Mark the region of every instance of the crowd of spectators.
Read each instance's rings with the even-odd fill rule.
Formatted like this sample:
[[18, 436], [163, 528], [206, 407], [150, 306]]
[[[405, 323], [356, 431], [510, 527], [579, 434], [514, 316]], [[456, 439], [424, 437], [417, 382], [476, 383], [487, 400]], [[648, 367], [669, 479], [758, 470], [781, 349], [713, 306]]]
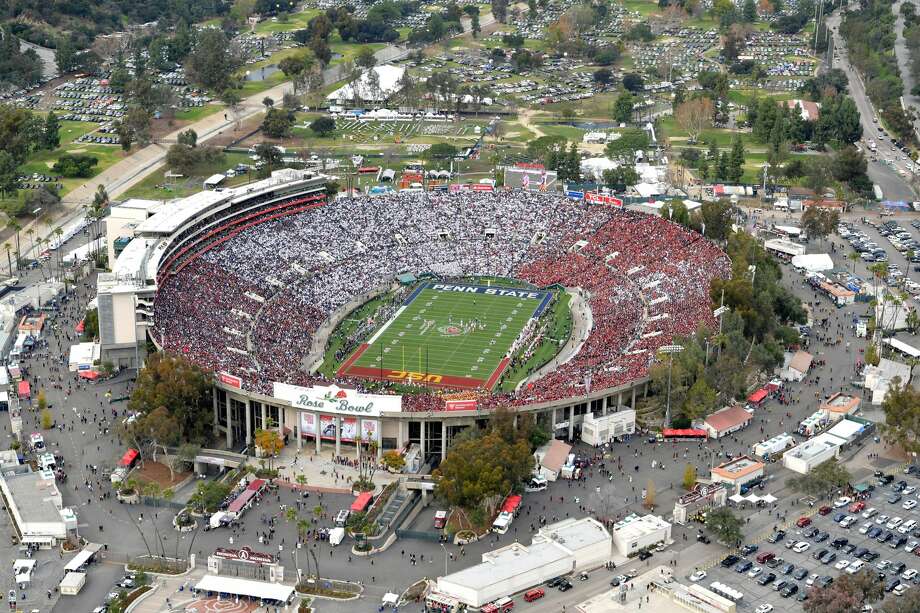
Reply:
[[[488, 276], [516, 278], [541, 288], [554, 284], [581, 289], [593, 328], [574, 357], [513, 395], [482, 395], [481, 405], [519, 404], [583, 396], [588, 385], [594, 390], [614, 387], [645, 376], [659, 349], [676, 335], [691, 333], [699, 324], [714, 324], [709, 295], [710, 280], [730, 275], [730, 261], [722, 251], [699, 235], [661, 218], [614, 208], [578, 203], [549, 194], [515, 191], [494, 193], [392, 194], [374, 197], [338, 198], [318, 207], [277, 217], [211, 236], [200, 250], [189, 249], [182, 266], [162, 275], [155, 305], [156, 334], [166, 349], [184, 354], [205, 367], [242, 377], [245, 389], [271, 394], [273, 381], [309, 386], [321, 380], [309, 373], [305, 361], [321, 324], [356, 297], [405, 273], [438, 275], [443, 277]], [[406, 394], [404, 409], [428, 411], [443, 408], [443, 397], [435, 394]]]

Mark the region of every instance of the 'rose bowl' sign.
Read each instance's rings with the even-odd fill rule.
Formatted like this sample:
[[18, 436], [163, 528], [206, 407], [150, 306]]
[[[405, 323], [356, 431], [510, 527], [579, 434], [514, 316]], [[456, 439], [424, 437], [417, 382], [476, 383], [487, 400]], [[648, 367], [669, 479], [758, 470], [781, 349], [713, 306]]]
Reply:
[[273, 554], [257, 552], [248, 547], [244, 547], [240, 549], [216, 548], [213, 555], [220, 558], [260, 564], [270, 564], [275, 562]]

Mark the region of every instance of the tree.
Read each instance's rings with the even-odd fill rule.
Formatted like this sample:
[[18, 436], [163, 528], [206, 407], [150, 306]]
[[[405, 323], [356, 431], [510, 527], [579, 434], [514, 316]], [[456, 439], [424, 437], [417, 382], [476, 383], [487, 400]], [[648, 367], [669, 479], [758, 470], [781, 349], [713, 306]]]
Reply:
[[11, 154], [4, 150], [0, 150], [0, 195], [7, 197], [13, 196], [17, 193], [19, 184], [18, 179], [19, 175], [17, 162]]
[[900, 378], [896, 378], [891, 381], [883, 402], [882, 406], [886, 416], [886, 422], [881, 428], [887, 441], [900, 447], [909, 454], [920, 452], [920, 406], [920, 392], [910, 385], [904, 385]]
[[522, 439], [510, 445], [499, 433], [493, 431], [485, 434], [478, 434], [466, 440], [455, 442], [435, 472], [440, 476], [436, 486], [436, 494], [451, 504], [468, 509], [484, 508], [490, 514], [505, 496], [522, 482], [533, 471], [534, 459], [528, 443]]
[[60, 128], [60, 122], [55, 113], [52, 111], [46, 116], [42, 133], [43, 139], [42, 145], [44, 149], [53, 150], [59, 146], [60, 142], [59, 130]]
[[637, 184], [640, 179], [638, 174], [635, 170], [634, 166], [624, 164], [612, 169], [603, 170], [602, 178], [604, 185], [615, 191], [621, 192], [626, 190], [630, 186]]
[[508, 1], [506, 0], [493, 0], [491, 3], [491, 11], [496, 20], [502, 23], [504, 23], [507, 17]]
[[627, 90], [633, 93], [637, 93], [643, 91], [644, 87], [644, 81], [640, 74], [634, 73], [626, 73], [623, 77], [623, 87]]
[[808, 208], [802, 213], [801, 223], [808, 236], [820, 239], [824, 239], [835, 230], [839, 222], [839, 213], [822, 207], [813, 206]]
[[628, 92], [626, 92], [617, 97], [614, 105], [613, 114], [614, 118], [617, 122], [624, 123], [631, 121], [634, 108], [634, 97]]
[[613, 72], [606, 68], [602, 68], [595, 71], [592, 76], [594, 81], [600, 85], [609, 85], [613, 80]]
[[649, 479], [646, 484], [645, 493], [643, 501], [643, 506], [650, 510], [653, 510], [655, 506], [655, 485], [653, 480]]
[[209, 480], [198, 481], [195, 493], [190, 497], [190, 502], [198, 510], [210, 513], [215, 512], [231, 492], [231, 486], [222, 482]]
[[204, 442], [208, 437], [213, 426], [213, 407], [210, 400], [211, 384], [210, 376], [197, 365], [183, 357], [160, 352], [149, 355], [144, 368], [139, 373], [135, 387], [128, 404], [129, 409], [145, 415], [160, 407], [164, 407], [178, 421], [178, 433], [181, 441]]
[[703, 417], [709, 413], [715, 407], [717, 399], [717, 394], [715, 390], [711, 388], [704, 377], [699, 377], [693, 385], [691, 386], [681, 407], [681, 413], [691, 420]]
[[851, 476], [848, 470], [833, 458], [819, 465], [806, 474], [790, 478], [787, 483], [796, 491], [813, 496], [824, 496], [829, 495], [839, 488], [850, 482]]
[[46, 430], [52, 428], [54, 421], [50, 412], [47, 408], [40, 411], [41, 418], [41, 427]]
[[688, 463], [685, 468], [682, 484], [684, 488], [689, 491], [693, 489], [696, 483], [697, 477], [696, 467], [692, 464]]
[[265, 143], [261, 143], [255, 147], [256, 154], [263, 165], [270, 169], [282, 166], [283, 164], [283, 157], [279, 149], [272, 145]]
[[733, 219], [731, 203], [725, 199], [713, 202], [704, 202], [700, 208], [700, 215], [703, 226], [703, 234], [708, 238], [712, 240], [725, 240], [730, 233]]
[[326, 116], [322, 116], [311, 122], [309, 126], [312, 131], [321, 137], [325, 137], [334, 132], [336, 128], [336, 124], [333, 118]]
[[456, 157], [458, 153], [456, 146], [446, 143], [436, 143], [429, 148], [425, 153], [426, 157], [433, 160], [442, 159], [450, 159]]
[[707, 512], [705, 526], [715, 536], [718, 541], [729, 547], [737, 547], [741, 542], [743, 538], [741, 530], [744, 521], [735, 516], [731, 509], [727, 507], [718, 507]]
[[295, 118], [294, 113], [287, 109], [280, 109], [270, 108], [266, 114], [261, 125], [262, 132], [267, 136], [274, 138], [284, 138], [290, 136], [291, 130], [295, 122]]
[[677, 122], [688, 134], [690, 143], [696, 143], [702, 131], [712, 126], [713, 109], [714, 105], [711, 99], [707, 97], [697, 97], [681, 104], [675, 108], [674, 115]]
[[634, 151], [647, 149], [649, 145], [649, 138], [645, 130], [637, 129], [626, 129], [621, 131], [620, 138], [608, 142], [605, 150], [608, 156], [613, 157], [618, 157], [627, 153], [631, 155]]
[[742, 17], [745, 22], [750, 23], [756, 22], [758, 17], [757, 12], [757, 8], [755, 4], [754, 0], [745, 0], [742, 6]]
[[268, 109], [270, 109], [274, 107], [275, 101], [270, 97], [266, 96], [262, 101], [263, 106], [264, 106]]
[[743, 167], [745, 160], [745, 152], [743, 142], [738, 135], [733, 142], [731, 153], [728, 166], [728, 172], [727, 179], [735, 183], [740, 182], [744, 172]]
[[192, 128], [187, 130], [179, 133], [177, 139], [177, 143], [185, 146], [194, 148], [197, 144], [197, 134]]
[[134, 138], [133, 130], [123, 121], [119, 121], [115, 123], [115, 129], [119, 139], [119, 144], [124, 152], [128, 152], [131, 148]]
[[354, 61], [355, 65], [366, 71], [368, 71], [376, 65], [377, 61], [372, 47], [366, 46], [362, 46], [355, 57]]
[[391, 450], [384, 453], [381, 461], [388, 471], [395, 473], [400, 473], [405, 466], [405, 459], [402, 454], [394, 450]]
[[269, 468], [271, 468], [274, 457], [280, 452], [284, 445], [283, 437], [274, 429], [260, 429], [255, 432], [254, 439], [257, 446], [261, 449], [263, 453], [269, 457]]
[[197, 40], [192, 51], [186, 59], [185, 66], [189, 80], [202, 86], [219, 92], [228, 89], [231, 83], [232, 74], [240, 65], [240, 61], [233, 47], [222, 30], [211, 28], [206, 28], [197, 32]]
[[[876, 601], [884, 597], [884, 583], [878, 579], [875, 571], [867, 568], [855, 574], [842, 574], [836, 578], [834, 582], [826, 587], [814, 586], [809, 592], [809, 599], [804, 602], [803, 606], [805, 613], [860, 613], [865, 603]], [[918, 591], [913, 589], [908, 592]]]
[[[884, 601], [882, 608], [882, 613], [912, 613], [920, 610], [920, 589], [914, 588], [908, 590], [902, 597], [896, 598], [889, 598]], [[903, 7], [909, 5], [901, 5]]]

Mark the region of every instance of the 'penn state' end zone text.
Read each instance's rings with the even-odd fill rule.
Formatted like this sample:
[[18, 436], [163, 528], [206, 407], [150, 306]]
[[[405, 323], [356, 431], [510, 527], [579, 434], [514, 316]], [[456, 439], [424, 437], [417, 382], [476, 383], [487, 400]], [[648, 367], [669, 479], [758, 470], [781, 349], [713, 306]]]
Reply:
[[518, 298], [539, 300], [546, 294], [544, 292], [503, 288], [469, 285], [454, 285], [448, 284], [436, 283], [429, 286], [431, 290], [450, 292], [473, 293], [488, 295], [513, 297]]

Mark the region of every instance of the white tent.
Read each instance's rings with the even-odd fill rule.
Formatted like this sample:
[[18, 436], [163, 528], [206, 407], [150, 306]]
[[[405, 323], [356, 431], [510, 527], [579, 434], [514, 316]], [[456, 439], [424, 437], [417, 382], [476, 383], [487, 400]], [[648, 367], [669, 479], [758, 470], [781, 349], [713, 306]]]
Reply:
[[793, 267], [811, 272], [819, 272], [833, 269], [833, 262], [831, 258], [827, 253], [821, 254], [806, 254], [794, 256], [792, 262]]
[[329, 94], [326, 99], [343, 103], [354, 101], [356, 88], [362, 102], [376, 102], [385, 100], [399, 91], [399, 83], [406, 69], [402, 67], [387, 64], [385, 65], [377, 66], [372, 69], [377, 76], [377, 87], [372, 87], [371, 81], [368, 76], [370, 72], [366, 72], [356, 81], [345, 85]]
[[592, 176], [598, 181], [602, 179], [603, 173], [606, 170], [614, 169], [620, 166], [620, 162], [604, 157], [587, 158], [580, 163], [580, 167], [583, 174]]
[[746, 499], [742, 496], [739, 494], [734, 494], [728, 499], [731, 501], [737, 504], [738, 504], [745, 501]]
[[293, 596], [294, 588], [283, 584], [249, 580], [223, 576], [206, 575], [196, 584], [195, 589], [199, 591], [212, 592], [270, 600], [286, 602]]
[[761, 498], [761, 501], [767, 504], [771, 504], [776, 502], [777, 498], [770, 494], [767, 494]]
[[762, 499], [758, 496], [754, 494], [750, 494], [744, 499], [753, 504], [755, 504], [761, 500]]

